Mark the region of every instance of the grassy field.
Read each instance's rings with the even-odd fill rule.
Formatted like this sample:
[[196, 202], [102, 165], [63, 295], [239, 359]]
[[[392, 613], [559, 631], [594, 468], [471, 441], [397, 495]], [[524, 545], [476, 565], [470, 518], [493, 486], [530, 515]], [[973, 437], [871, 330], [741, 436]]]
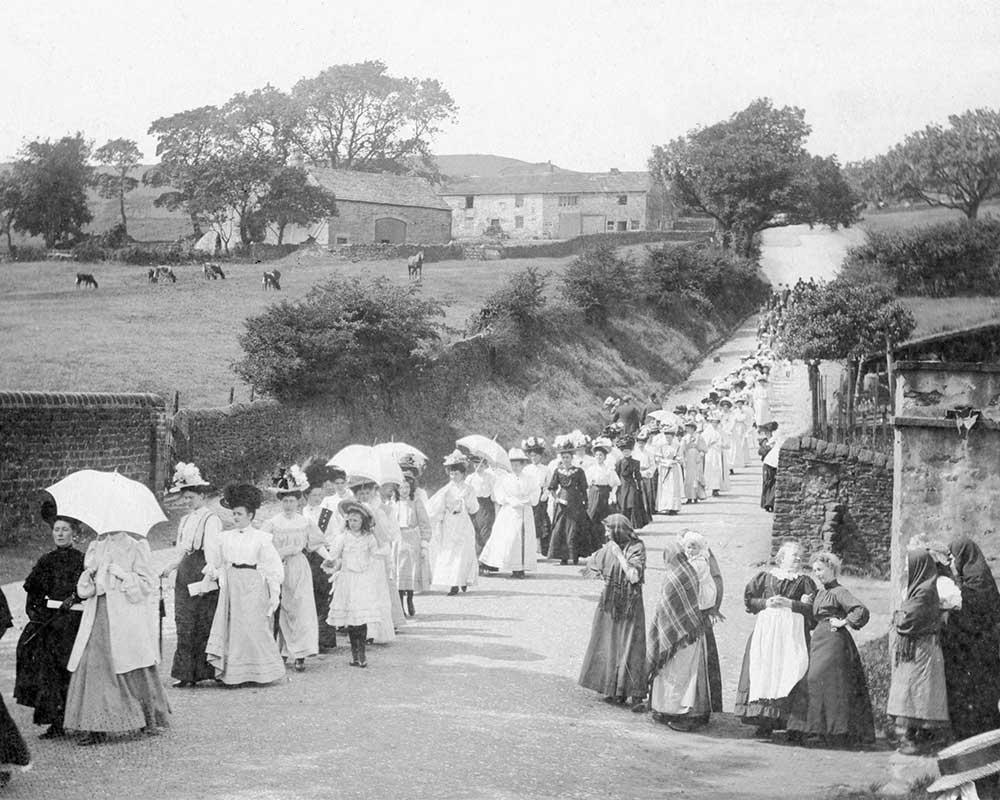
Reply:
[[[949, 209], [916, 204], [908, 208], [893, 208], [882, 210], [866, 210], [860, 225], [864, 230], [883, 231], [929, 225], [950, 221], [958, 221], [965, 218], [961, 212]], [[980, 206], [980, 218], [989, 217], [1000, 217], [1000, 202], [991, 202]]]
[[902, 302], [910, 309], [916, 319], [916, 327], [911, 337], [915, 338], [974, 325], [985, 322], [1000, 320], [1000, 298], [975, 296], [975, 297], [930, 298], [918, 297], [902, 298]]
[[[260, 265], [230, 265], [225, 281], [205, 281], [198, 266], [175, 267], [177, 284], [148, 285], [145, 269], [117, 264], [34, 263], [4, 265], [0, 270], [0, 386], [6, 389], [68, 391], [149, 391], [169, 397], [179, 390], [183, 405], [205, 407], [225, 404], [234, 385], [238, 401], [249, 398], [249, 388], [240, 384], [229, 365], [242, 355], [236, 339], [247, 317], [261, 312], [269, 303], [302, 297], [314, 285], [340, 275], [387, 276], [401, 284], [407, 281], [404, 261], [346, 262], [327, 255], [312, 257], [295, 254], [273, 265], [281, 270], [281, 293], [262, 291]], [[449, 303], [445, 322], [458, 328], [510, 274], [530, 265], [559, 274], [570, 258], [496, 261], [451, 261], [424, 265], [423, 294]], [[96, 290], [74, 288], [77, 271], [93, 272], [101, 287]]]

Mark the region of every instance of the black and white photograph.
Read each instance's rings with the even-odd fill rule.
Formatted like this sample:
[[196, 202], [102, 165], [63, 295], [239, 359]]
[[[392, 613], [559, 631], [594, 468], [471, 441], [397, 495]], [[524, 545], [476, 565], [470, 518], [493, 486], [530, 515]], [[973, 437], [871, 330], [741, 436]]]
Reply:
[[459, 3], [448, 0], [291, 0], [209, 4], [183, 0], [5, 0], [0, 18], [0, 588], [0, 799], [549, 800], [774, 800], [1000, 800], [1000, 250], [1000, 5], [992, 0], [667, 0]]

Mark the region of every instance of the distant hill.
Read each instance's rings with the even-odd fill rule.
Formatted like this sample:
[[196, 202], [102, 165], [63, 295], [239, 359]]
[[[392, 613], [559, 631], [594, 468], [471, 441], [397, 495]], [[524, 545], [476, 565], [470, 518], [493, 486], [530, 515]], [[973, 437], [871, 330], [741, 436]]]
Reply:
[[478, 177], [494, 177], [517, 174], [533, 174], [553, 171], [558, 172], [568, 171], [547, 162], [532, 163], [513, 158], [488, 154], [449, 154], [434, 156], [441, 174], [451, 179]]

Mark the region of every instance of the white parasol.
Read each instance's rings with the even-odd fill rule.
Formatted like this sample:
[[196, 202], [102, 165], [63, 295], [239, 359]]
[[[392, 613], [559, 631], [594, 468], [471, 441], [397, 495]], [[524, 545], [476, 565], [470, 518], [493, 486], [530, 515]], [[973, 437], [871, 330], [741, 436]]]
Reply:
[[104, 472], [93, 470], [80, 470], [67, 476], [46, 490], [55, 500], [58, 514], [78, 519], [98, 533], [125, 531], [145, 537], [154, 525], [167, 519], [154, 494], [143, 484], [115, 472]]
[[655, 410], [657, 411], [648, 412], [646, 416], [651, 417], [662, 423], [676, 423], [678, 419], [677, 415], [670, 411], [664, 410]]
[[501, 468], [510, 471], [511, 467], [507, 454], [503, 447], [494, 440], [478, 434], [472, 434], [456, 440], [456, 446], [466, 450], [473, 456], [485, 459], [491, 466]]
[[428, 457], [421, 451], [415, 447], [403, 442], [387, 442], [374, 445], [374, 449], [380, 454], [387, 453], [397, 464], [405, 459], [409, 458], [421, 467], [427, 463]]
[[380, 485], [384, 483], [401, 483], [404, 479], [398, 463], [386, 452], [380, 453], [372, 446], [353, 444], [342, 449], [327, 462], [327, 466], [335, 466], [347, 473], [348, 483], [355, 483], [360, 479]]

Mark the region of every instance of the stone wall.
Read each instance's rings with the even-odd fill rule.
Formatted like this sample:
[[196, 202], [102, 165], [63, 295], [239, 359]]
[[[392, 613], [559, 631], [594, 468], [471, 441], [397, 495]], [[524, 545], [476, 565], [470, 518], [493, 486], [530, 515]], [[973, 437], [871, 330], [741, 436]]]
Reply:
[[396, 219], [406, 224], [405, 243], [443, 244], [450, 241], [452, 216], [450, 210], [442, 209], [397, 206], [342, 200], [337, 200], [338, 216], [328, 218], [328, 245], [370, 243], [375, 242], [375, 220], [382, 218]]
[[24, 533], [38, 528], [38, 513], [41, 490], [79, 469], [116, 470], [155, 489], [163, 484], [167, 455], [163, 444], [166, 437], [166, 411], [163, 399], [151, 394], [54, 393], [0, 391], [0, 544], [12, 542]]
[[219, 408], [195, 409], [181, 409], [171, 419], [170, 469], [179, 461], [196, 463], [205, 478], [219, 488], [230, 482], [258, 480], [271, 474], [278, 466], [286, 466], [306, 455], [303, 440], [303, 421], [300, 413], [271, 400], [260, 400], [250, 403], [241, 403]]
[[893, 460], [882, 454], [842, 444], [838, 445], [807, 437], [793, 438], [786, 439], [780, 452], [772, 533], [772, 552], [788, 537], [803, 541], [809, 553], [828, 548], [842, 557], [846, 565], [858, 571], [885, 577], [890, 571], [893, 486]]

